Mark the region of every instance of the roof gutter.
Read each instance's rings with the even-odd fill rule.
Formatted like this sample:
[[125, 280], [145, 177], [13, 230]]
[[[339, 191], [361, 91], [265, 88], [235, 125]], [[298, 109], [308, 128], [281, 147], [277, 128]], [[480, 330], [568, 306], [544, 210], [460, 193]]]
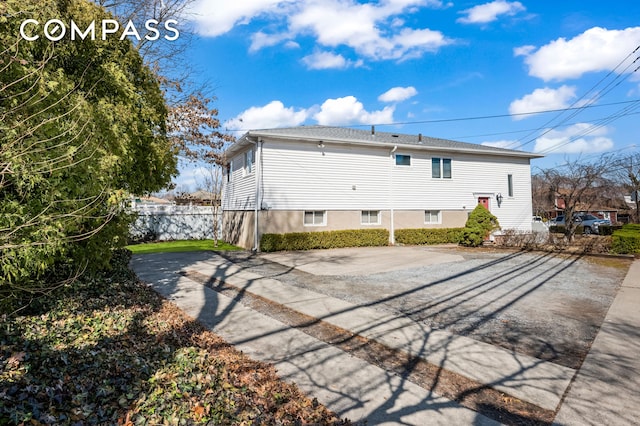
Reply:
[[[388, 143], [372, 140], [368, 141], [364, 140], [350, 139], [334, 139], [323, 137], [322, 141], [326, 143], [335, 143], [345, 145], [375, 147], [389, 149], [395, 146], [405, 149], [424, 151], [453, 152], [460, 153], [466, 153], [480, 155], [489, 155], [505, 157], [530, 158], [530, 159], [543, 158], [544, 155], [521, 151], [498, 151], [478, 149], [474, 150], [452, 147], [442, 147], [423, 144], [424, 145], [409, 144], [400, 142]], [[277, 134], [271, 134], [267, 132], [259, 132], [249, 131], [241, 139], [229, 148], [232, 153], [244, 146], [243, 141], [248, 140], [250, 136], [286, 141], [306, 141], [316, 143], [321, 139], [319, 138], [315, 139], [302, 137], [294, 135], [290, 136]]]

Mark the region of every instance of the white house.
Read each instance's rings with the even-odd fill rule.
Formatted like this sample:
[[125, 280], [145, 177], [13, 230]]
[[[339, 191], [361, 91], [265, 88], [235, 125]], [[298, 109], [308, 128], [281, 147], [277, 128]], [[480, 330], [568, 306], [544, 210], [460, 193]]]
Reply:
[[377, 132], [373, 126], [370, 130], [319, 126], [303, 126], [288, 128], [249, 131], [226, 150], [227, 167], [223, 187], [223, 239], [247, 248], [257, 248], [262, 234], [369, 228], [387, 228], [390, 232], [390, 242], [394, 243], [394, 230], [404, 228], [463, 227], [470, 211], [479, 203], [485, 205], [498, 219], [503, 229], [530, 231], [532, 206], [530, 160], [542, 156], [526, 152], [413, 135]]

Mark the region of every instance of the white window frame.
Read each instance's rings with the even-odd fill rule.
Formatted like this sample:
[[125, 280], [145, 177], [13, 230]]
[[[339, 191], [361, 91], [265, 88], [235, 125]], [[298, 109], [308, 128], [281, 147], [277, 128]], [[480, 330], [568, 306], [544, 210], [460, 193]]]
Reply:
[[[380, 225], [381, 223], [381, 212], [378, 210], [364, 210], [362, 211], [361, 212], [361, 225]], [[375, 213], [376, 217], [376, 221], [375, 222], [371, 221], [371, 213]], [[366, 222], [365, 220], [366, 217]]]
[[243, 160], [244, 164], [243, 171], [243, 175], [246, 176], [250, 175], [253, 171], [254, 169], [255, 157], [255, 153], [253, 149], [250, 149], [243, 154]]
[[[326, 226], [327, 220], [327, 211], [325, 210], [309, 210], [307, 211], [303, 211], [303, 226]], [[308, 213], [313, 213], [313, 223], [306, 223], [307, 212]], [[316, 214], [318, 213], [322, 213], [322, 222], [317, 224], [316, 219]]]
[[[442, 222], [442, 214], [441, 210], [424, 210], [424, 224], [441, 224]], [[431, 220], [432, 214], [436, 212], [437, 219], [435, 222]], [[427, 212], [429, 212], [429, 216], [430, 220], [428, 222], [427, 219]]]
[[[411, 167], [412, 160], [412, 156], [410, 154], [396, 153], [394, 157], [394, 163], [395, 167]], [[398, 164], [398, 158], [399, 156], [404, 157], [408, 157], [409, 161], [409, 164]]]
[[[447, 180], [453, 179], [453, 162], [452, 158], [438, 157], [432, 157], [431, 159], [432, 175], [432, 179]], [[450, 169], [449, 168], [450, 176], [448, 177], [444, 177], [444, 164], [446, 159], [449, 163]], [[434, 160], [438, 160], [438, 168], [434, 169]], [[438, 171], [438, 176], [434, 178], [433, 174], [434, 170]]]
[[513, 178], [513, 174], [508, 174], [507, 177], [507, 184], [508, 188], [507, 189], [508, 197], [514, 197], [514, 189]]

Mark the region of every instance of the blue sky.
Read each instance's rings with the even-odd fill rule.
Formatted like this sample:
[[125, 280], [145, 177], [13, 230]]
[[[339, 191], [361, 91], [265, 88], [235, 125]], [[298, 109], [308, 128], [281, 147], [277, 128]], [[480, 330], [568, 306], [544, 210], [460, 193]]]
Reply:
[[[640, 2], [564, 1], [495, 1], [383, 0], [366, 2], [353, 0], [197, 0], [189, 16], [198, 34], [188, 55], [200, 78], [213, 84], [221, 121], [226, 129], [239, 135], [250, 129], [319, 124], [369, 127], [372, 123], [380, 130], [424, 135], [543, 153], [547, 157], [533, 162], [534, 167], [554, 167], [574, 158], [593, 158], [608, 152], [632, 153], [637, 151], [640, 102], [640, 61], [633, 63], [640, 51], [633, 52], [640, 44]], [[191, 186], [198, 170], [188, 165], [176, 181], [184, 187]], [[539, 111], [561, 110], [572, 110], [532, 114]]]

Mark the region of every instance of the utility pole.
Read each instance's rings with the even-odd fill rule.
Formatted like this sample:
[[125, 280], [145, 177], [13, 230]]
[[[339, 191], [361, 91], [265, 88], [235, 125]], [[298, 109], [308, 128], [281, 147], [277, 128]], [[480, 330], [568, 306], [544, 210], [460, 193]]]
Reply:
[[634, 173], [633, 164], [633, 156], [630, 156], [630, 162], [629, 177], [633, 187], [632, 199], [635, 201], [635, 205], [636, 209], [635, 214], [636, 218], [635, 219], [635, 223], [640, 223], [640, 181], [636, 173]]

